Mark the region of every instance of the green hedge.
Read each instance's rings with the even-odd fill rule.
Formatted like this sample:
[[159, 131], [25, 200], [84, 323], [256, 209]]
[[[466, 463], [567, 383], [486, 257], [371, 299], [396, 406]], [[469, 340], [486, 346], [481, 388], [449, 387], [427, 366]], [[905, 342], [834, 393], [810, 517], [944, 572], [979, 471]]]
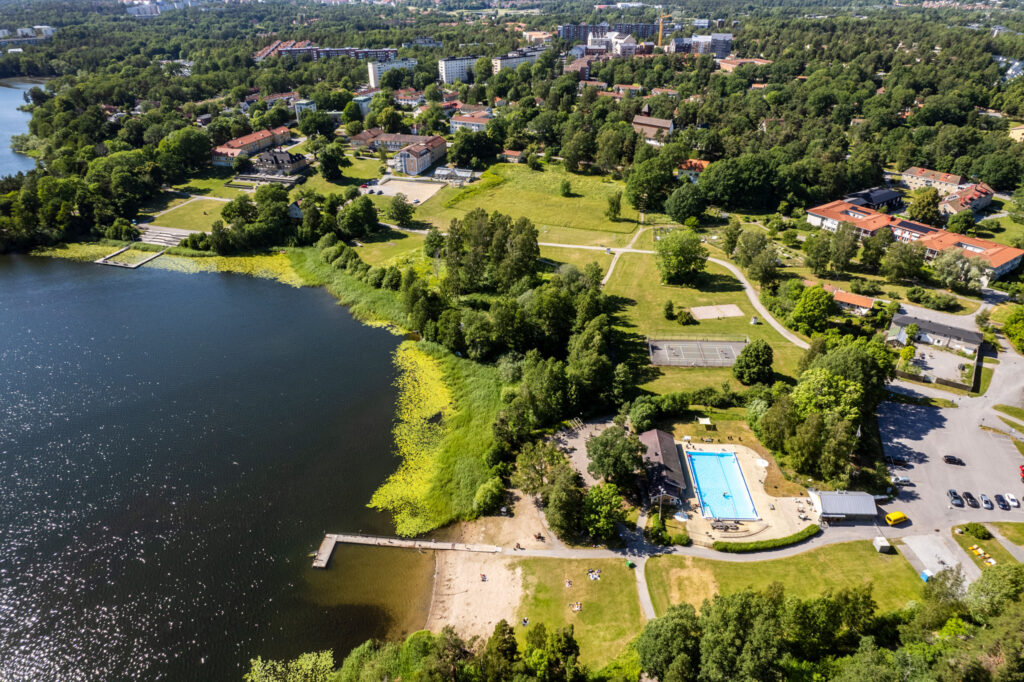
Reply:
[[777, 548], [799, 543], [818, 534], [821, 528], [816, 524], [812, 524], [792, 535], [780, 538], [748, 542], [735, 542], [715, 541], [712, 546], [714, 550], [733, 553], [753, 552]]

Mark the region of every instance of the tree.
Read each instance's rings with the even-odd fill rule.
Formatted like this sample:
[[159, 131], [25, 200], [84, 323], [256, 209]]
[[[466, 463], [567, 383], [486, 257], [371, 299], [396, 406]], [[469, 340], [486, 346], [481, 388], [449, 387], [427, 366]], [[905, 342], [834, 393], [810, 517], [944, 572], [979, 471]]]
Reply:
[[732, 256], [737, 247], [738, 242], [743, 231], [741, 222], [736, 218], [731, 216], [726, 227], [722, 230], [723, 244], [723, 249], [728, 256]]
[[838, 227], [831, 241], [830, 261], [836, 274], [841, 275], [847, 271], [850, 263], [856, 254], [858, 247], [858, 237], [857, 228], [851, 223], [843, 221]]
[[768, 240], [764, 232], [759, 228], [752, 227], [743, 230], [738, 239], [737, 245], [733, 252], [735, 260], [744, 268], [749, 267], [750, 265], [758, 255], [764, 252], [768, 245]]
[[778, 277], [778, 256], [773, 246], [768, 245], [762, 252], [758, 253], [748, 267], [748, 272], [753, 279], [763, 286], [773, 283]]
[[485, 83], [492, 75], [493, 72], [491, 59], [485, 56], [477, 59], [472, 70], [474, 83], [479, 84]]
[[1011, 602], [1019, 600], [1024, 591], [1024, 564], [1000, 564], [983, 571], [981, 576], [967, 588], [966, 602], [972, 616], [984, 623], [1004, 611]]
[[485, 682], [501, 682], [513, 677], [513, 667], [520, 658], [517, 642], [513, 628], [503, 619], [497, 623], [480, 656], [480, 668]]
[[567, 179], [563, 179], [560, 184], [560, 195], [563, 197], [572, 197], [571, 182]]
[[823, 331], [828, 322], [829, 316], [833, 313], [835, 304], [832, 295], [819, 286], [805, 288], [801, 294], [790, 316], [791, 322], [797, 329], [815, 331]]
[[536, 495], [546, 490], [559, 466], [565, 466], [565, 457], [559, 449], [548, 441], [532, 441], [523, 445], [517, 453], [515, 462], [516, 468], [511, 479], [512, 485], [529, 495]]
[[318, 155], [321, 173], [326, 180], [335, 182], [342, 177], [342, 168], [351, 165], [351, 162], [345, 153], [344, 149], [340, 143], [332, 142], [323, 148]]
[[958, 249], [949, 249], [942, 252], [931, 261], [931, 269], [936, 279], [945, 287], [952, 288], [960, 284], [969, 268], [968, 258]]
[[680, 682], [692, 682], [696, 680], [699, 672], [701, 631], [698, 616], [692, 605], [685, 603], [673, 606], [661, 617], [647, 622], [634, 644], [643, 671], [658, 680], [672, 680]]
[[424, 252], [426, 256], [433, 258], [444, 251], [445, 237], [434, 225], [427, 232], [424, 242]]
[[896, 241], [889, 246], [880, 262], [880, 271], [888, 281], [894, 281], [917, 279], [924, 264], [925, 248], [921, 243]]
[[733, 366], [733, 375], [744, 385], [759, 383], [769, 384], [774, 376], [772, 371], [773, 351], [770, 345], [764, 339], [756, 339], [744, 347], [738, 355]]
[[315, 135], [332, 136], [336, 127], [335, 123], [331, 119], [327, 112], [323, 111], [314, 111], [306, 110], [301, 113], [299, 124], [299, 128], [302, 133], [308, 137]]
[[704, 247], [698, 234], [690, 229], [682, 229], [672, 231], [657, 241], [655, 246], [657, 254], [657, 265], [663, 281], [671, 283], [693, 282], [706, 268], [708, 255], [708, 250]]
[[411, 226], [413, 221], [414, 208], [403, 193], [398, 193], [392, 197], [388, 207], [388, 212], [391, 219], [400, 227], [407, 228]]
[[586, 442], [587, 455], [589, 460], [588, 471], [596, 477], [601, 477], [608, 481], [626, 486], [631, 484], [636, 472], [642, 465], [641, 453], [646, 449], [635, 435], [627, 433], [621, 426], [610, 426], [599, 435]]
[[829, 264], [832, 256], [832, 236], [824, 231], [808, 237], [803, 244], [804, 257], [804, 261], [815, 275], [821, 276], [827, 273]]
[[871, 235], [863, 240], [863, 249], [861, 254], [860, 261], [863, 267], [868, 270], [874, 272], [878, 270], [882, 259], [888, 247], [894, 240], [891, 230], [886, 226], [877, 230]]
[[793, 403], [799, 415], [805, 418], [813, 413], [821, 413], [826, 419], [831, 415], [852, 422], [857, 422], [860, 416], [864, 392], [863, 387], [854, 381], [846, 379], [831, 372], [827, 368], [810, 368], [802, 374], [792, 394]]
[[961, 234], [974, 233], [976, 222], [973, 210], [967, 209], [958, 212], [949, 218], [947, 222], [946, 229], [950, 232]]
[[692, 217], [699, 218], [703, 213], [706, 207], [706, 203], [698, 185], [686, 182], [672, 192], [665, 205], [666, 213], [675, 221], [681, 223]]
[[670, 300], [664, 304], [663, 312], [665, 319], [670, 320], [675, 319], [676, 315], [674, 305], [674, 303]]
[[621, 206], [622, 192], [618, 191], [608, 197], [608, 205], [605, 214], [608, 219], [614, 222], [619, 219], [621, 211]]
[[546, 518], [551, 529], [561, 538], [573, 538], [579, 534], [581, 527], [581, 513], [583, 501], [583, 493], [578, 474], [567, 465], [558, 468], [554, 476], [545, 510]]
[[939, 208], [939, 195], [936, 187], [926, 187], [915, 192], [910, 203], [907, 210], [907, 214], [910, 219], [924, 223], [933, 226], [937, 226], [941, 224], [942, 218]]
[[660, 157], [656, 157], [637, 164], [631, 170], [626, 184], [625, 197], [631, 206], [643, 211], [656, 211], [662, 208], [669, 189], [675, 182], [670, 165]]
[[605, 483], [588, 489], [583, 501], [582, 518], [584, 528], [592, 539], [608, 542], [616, 536], [616, 525], [625, 521], [625, 513], [623, 507], [623, 499], [617, 486], [611, 483]]

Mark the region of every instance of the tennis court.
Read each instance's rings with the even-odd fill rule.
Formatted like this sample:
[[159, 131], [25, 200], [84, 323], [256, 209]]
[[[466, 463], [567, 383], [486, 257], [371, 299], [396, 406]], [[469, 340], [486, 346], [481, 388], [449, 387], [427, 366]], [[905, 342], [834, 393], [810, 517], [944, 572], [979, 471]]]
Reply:
[[683, 340], [649, 340], [648, 347], [651, 363], [656, 366], [729, 367], [735, 363], [737, 356], [746, 344], [746, 341], [717, 340]]

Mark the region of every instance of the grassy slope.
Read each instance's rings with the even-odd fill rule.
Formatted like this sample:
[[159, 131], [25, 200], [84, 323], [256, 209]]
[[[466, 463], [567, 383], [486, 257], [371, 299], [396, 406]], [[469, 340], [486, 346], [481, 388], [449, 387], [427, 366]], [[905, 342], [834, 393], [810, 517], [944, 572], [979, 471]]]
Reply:
[[[458, 218], [475, 208], [505, 213], [515, 218], [527, 217], [539, 228], [541, 241], [597, 245], [625, 245], [636, 226], [637, 212], [623, 202], [622, 217], [614, 222], [604, 216], [608, 198], [624, 188], [624, 183], [605, 178], [567, 173], [561, 166], [551, 164], [535, 172], [522, 164], [495, 164], [483, 179], [460, 189], [445, 188], [416, 210], [417, 218], [445, 228], [452, 218]], [[560, 196], [560, 184], [566, 178], [571, 182], [573, 197]]]
[[595, 262], [601, 266], [602, 271], [606, 273], [612, 261], [612, 255], [599, 251], [554, 247], [540, 247], [541, 257], [555, 264], [553, 269], [563, 264], [573, 264], [582, 270], [588, 263]]
[[915, 571], [901, 555], [883, 555], [876, 552], [869, 541], [856, 541], [824, 547], [787, 558], [748, 563], [717, 561], [687, 557], [663, 556], [649, 560], [646, 567], [647, 580], [656, 612], [662, 615], [671, 604], [686, 601], [699, 607], [703, 600], [717, 593], [730, 594], [748, 588], [761, 589], [774, 582], [781, 583], [790, 594], [803, 598], [815, 597], [825, 590], [859, 585], [869, 581], [873, 584], [873, 595], [881, 610], [895, 610], [918, 597], [921, 583]]
[[221, 201], [209, 199], [197, 199], [177, 207], [153, 219], [154, 223], [161, 226], [181, 229], [209, 231], [216, 220], [221, 219], [221, 211], [227, 204]]
[[[738, 281], [725, 268], [709, 263], [706, 281], [697, 288], [661, 285], [653, 255], [628, 253], [621, 256], [614, 272], [605, 289], [606, 293], [617, 299], [624, 326], [628, 331], [649, 337], [688, 335], [736, 337], [763, 338], [772, 345], [775, 355], [774, 367], [777, 373], [793, 376], [803, 351], [784, 339], [780, 334], [767, 324], [752, 326], [748, 323], [755, 312]], [[661, 376], [645, 387], [658, 393], [714, 385], [733, 380], [730, 368], [664, 368], [657, 368]], [[736, 304], [743, 312], [743, 316], [703, 321], [696, 325], [682, 326], [663, 317], [663, 306], [670, 299], [677, 308], [716, 304]]]
[[191, 194], [227, 198], [233, 198], [245, 193], [240, 189], [226, 187], [225, 183], [234, 177], [234, 173], [230, 168], [218, 167], [212, 167], [191, 178], [187, 182], [174, 185], [175, 189]]
[[[594, 669], [606, 664], [623, 651], [630, 640], [642, 629], [644, 622], [638, 600], [633, 570], [626, 567], [624, 561], [619, 559], [579, 560], [528, 559], [519, 563], [523, 573], [523, 595], [517, 618], [529, 617], [531, 623], [543, 623], [550, 630], [572, 624], [580, 647], [580, 660]], [[587, 569], [601, 569], [601, 581], [590, 581], [587, 576]], [[582, 610], [577, 612], [570, 611], [569, 603], [582, 601]], [[515, 628], [520, 637], [525, 636], [525, 628]], [[565, 588], [565, 579], [572, 580], [572, 588]]]
[[379, 266], [383, 264], [397, 264], [397, 261], [405, 261], [411, 259], [418, 259], [422, 254], [425, 235], [421, 234], [389, 230], [386, 234], [362, 241], [362, 246], [355, 247], [358, 254], [363, 261], [372, 266]]

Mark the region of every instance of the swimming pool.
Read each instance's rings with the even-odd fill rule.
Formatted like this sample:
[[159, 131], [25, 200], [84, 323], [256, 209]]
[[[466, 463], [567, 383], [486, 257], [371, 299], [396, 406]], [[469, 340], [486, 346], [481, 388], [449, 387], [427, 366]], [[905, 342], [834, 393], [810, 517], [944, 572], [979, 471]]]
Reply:
[[759, 518], [750, 495], [744, 476], [734, 453], [724, 452], [685, 451], [686, 459], [694, 485], [696, 494], [704, 517], [729, 520], [755, 520]]

